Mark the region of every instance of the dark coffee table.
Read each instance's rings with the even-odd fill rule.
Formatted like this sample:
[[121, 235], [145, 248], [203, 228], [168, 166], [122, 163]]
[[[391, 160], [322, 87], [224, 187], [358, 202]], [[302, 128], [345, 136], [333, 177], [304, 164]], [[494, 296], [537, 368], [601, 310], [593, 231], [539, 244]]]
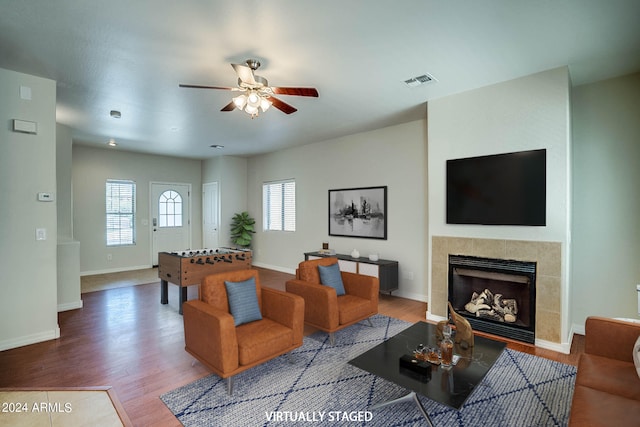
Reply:
[[460, 356], [458, 363], [448, 369], [437, 365], [430, 366], [430, 370], [420, 373], [400, 366], [400, 356], [413, 354], [413, 350], [420, 344], [437, 347], [436, 326], [425, 322], [419, 322], [401, 332], [357, 357], [349, 361], [350, 364], [401, 386], [412, 391], [407, 395], [391, 401], [375, 405], [372, 410], [395, 403], [413, 401], [426, 419], [428, 423], [432, 425], [430, 417], [418, 398], [417, 393], [454, 409], [459, 410], [478, 384], [479, 384], [505, 348], [506, 343], [478, 336], [474, 338], [475, 344], [473, 348], [465, 351], [456, 346], [453, 353]]

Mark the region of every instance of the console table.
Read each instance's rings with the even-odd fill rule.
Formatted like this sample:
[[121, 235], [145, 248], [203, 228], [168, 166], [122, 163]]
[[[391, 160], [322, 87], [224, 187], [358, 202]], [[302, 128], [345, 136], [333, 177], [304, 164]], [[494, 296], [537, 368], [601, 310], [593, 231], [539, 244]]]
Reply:
[[377, 277], [379, 280], [380, 292], [391, 294], [391, 292], [398, 289], [398, 261], [381, 259], [374, 261], [367, 258], [354, 258], [349, 255], [343, 254], [339, 254], [331, 255], [315, 251], [316, 252], [304, 252], [305, 260], [329, 257], [337, 257], [340, 266], [340, 270], [353, 273]]

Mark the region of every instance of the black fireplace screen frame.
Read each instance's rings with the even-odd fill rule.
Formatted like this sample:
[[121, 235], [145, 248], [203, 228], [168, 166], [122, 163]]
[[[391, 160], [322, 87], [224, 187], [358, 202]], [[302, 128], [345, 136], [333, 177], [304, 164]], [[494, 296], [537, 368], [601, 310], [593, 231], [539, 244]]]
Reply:
[[[536, 283], [537, 262], [533, 262], [487, 258], [463, 255], [454, 255], [450, 254], [448, 272], [448, 300], [456, 312], [466, 318], [474, 329], [480, 331], [532, 344], [535, 342]], [[504, 274], [512, 276], [522, 276], [527, 278], [529, 283], [527, 288], [529, 300], [526, 306], [520, 308], [526, 316], [525, 325], [520, 322], [514, 323], [502, 322], [482, 317], [477, 317], [464, 309], [464, 305], [470, 298], [472, 292], [465, 296], [454, 300], [454, 277], [456, 269], [476, 270], [482, 272]]]

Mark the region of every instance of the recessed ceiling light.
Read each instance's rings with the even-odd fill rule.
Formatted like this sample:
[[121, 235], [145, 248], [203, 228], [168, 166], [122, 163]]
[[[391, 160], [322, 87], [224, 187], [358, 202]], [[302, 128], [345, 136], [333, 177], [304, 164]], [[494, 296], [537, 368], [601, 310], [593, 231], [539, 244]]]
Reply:
[[209, 147], [216, 149], [220, 149], [224, 148], [224, 145], [214, 144]]
[[110, 116], [113, 118], [120, 119], [121, 117], [121, 112], [116, 110], [111, 110], [110, 112]]
[[110, 139], [108, 143], [106, 144], [111, 147], [116, 147], [118, 145], [114, 139]]
[[179, 129], [179, 127], [177, 126], [172, 126], [168, 129], [173, 132], [177, 132]]

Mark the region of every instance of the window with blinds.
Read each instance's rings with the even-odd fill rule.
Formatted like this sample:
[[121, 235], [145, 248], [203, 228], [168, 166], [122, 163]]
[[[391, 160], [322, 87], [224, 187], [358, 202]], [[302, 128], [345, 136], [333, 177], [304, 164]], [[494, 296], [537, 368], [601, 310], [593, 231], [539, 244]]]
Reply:
[[134, 181], [122, 180], [107, 180], [106, 185], [106, 242], [107, 246], [114, 246], [131, 245], [135, 244], [135, 194], [136, 186]]
[[295, 180], [286, 180], [282, 181], [263, 183], [263, 229], [266, 231], [295, 231], [296, 225], [295, 186]]

